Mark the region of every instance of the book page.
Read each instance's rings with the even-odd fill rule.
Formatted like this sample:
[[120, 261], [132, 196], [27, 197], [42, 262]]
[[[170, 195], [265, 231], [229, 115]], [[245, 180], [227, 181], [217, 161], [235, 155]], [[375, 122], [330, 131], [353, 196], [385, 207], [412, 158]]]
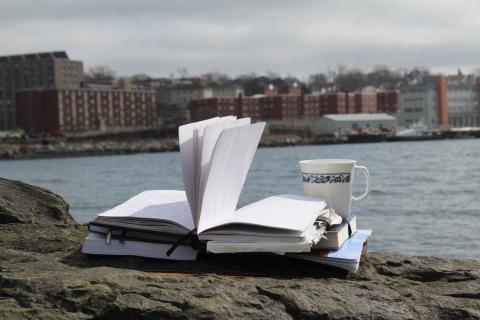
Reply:
[[319, 215], [327, 205], [323, 199], [299, 195], [279, 195], [266, 198], [254, 203], [250, 204], [223, 218], [217, 225], [244, 224], [254, 226], [258, 226], [277, 229], [292, 230], [299, 232], [304, 232], [308, 227], [312, 226]]
[[139, 218], [172, 221], [191, 231], [194, 227], [194, 223], [184, 191], [170, 190], [149, 190], [141, 193], [131, 198], [125, 202], [117, 206], [98, 215], [100, 217], [119, 218], [117, 217]]
[[[197, 220], [199, 217], [202, 204], [203, 200], [203, 196], [208, 175], [210, 171], [211, 165], [211, 159], [214, 148], [219, 137], [221, 132], [225, 129], [248, 124], [251, 122], [250, 118], [243, 118], [241, 119], [235, 119], [221, 122], [209, 125], [205, 127], [203, 134], [203, 139], [202, 144], [201, 155], [198, 163], [199, 167], [199, 181], [197, 196]], [[195, 223], [198, 224], [198, 219]]]
[[179, 144], [181, 160], [182, 175], [186, 194], [194, 221], [196, 221], [194, 216], [196, 211], [196, 180], [196, 162], [198, 151], [198, 132], [196, 135], [194, 130], [202, 128], [209, 124], [224, 120], [234, 118], [232, 117], [227, 117], [221, 118], [218, 117], [184, 125], [179, 127]]
[[166, 244], [143, 241], [139, 241], [127, 239], [123, 241], [113, 237], [108, 245], [106, 242], [106, 236], [94, 233], [90, 233], [85, 240], [81, 251], [86, 254], [117, 255], [128, 255], [152, 258], [174, 260], [196, 260], [198, 252], [190, 246], [180, 245], [176, 248], [170, 256], [167, 256], [167, 251], [173, 246], [170, 244]]
[[199, 233], [208, 228], [213, 227], [215, 222], [234, 212], [236, 208], [240, 194], [247, 176], [248, 172], [260, 139], [266, 123], [261, 122], [253, 124], [240, 126], [223, 130], [219, 137], [212, 153], [209, 173], [206, 180], [198, 226]]

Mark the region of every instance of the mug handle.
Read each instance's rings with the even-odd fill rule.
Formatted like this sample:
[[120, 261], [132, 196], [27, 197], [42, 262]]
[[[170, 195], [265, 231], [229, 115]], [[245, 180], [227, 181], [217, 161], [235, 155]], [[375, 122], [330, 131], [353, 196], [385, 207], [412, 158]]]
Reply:
[[359, 166], [355, 165], [355, 171], [358, 170], [362, 172], [365, 178], [365, 181], [366, 189], [364, 193], [358, 197], [352, 196], [352, 202], [358, 202], [366, 198], [370, 192], [371, 188], [371, 182], [369, 173], [368, 169], [364, 166]]

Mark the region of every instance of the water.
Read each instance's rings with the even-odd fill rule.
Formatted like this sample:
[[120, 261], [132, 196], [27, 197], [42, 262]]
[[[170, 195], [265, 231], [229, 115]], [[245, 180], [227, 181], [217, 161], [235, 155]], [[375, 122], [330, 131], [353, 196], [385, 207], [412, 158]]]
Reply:
[[[367, 199], [351, 208], [356, 215], [360, 228], [372, 228], [374, 232], [369, 245], [370, 250], [408, 254], [480, 259], [480, 139], [465, 140], [332, 145], [326, 146], [306, 146], [258, 149], [240, 200], [241, 206], [274, 194], [288, 193], [299, 194], [303, 191], [297, 162], [303, 159], [326, 158], [351, 158], [368, 167], [371, 174], [373, 191]], [[72, 213], [79, 222], [88, 222], [98, 213], [115, 205], [144, 190], [151, 189], [183, 189], [178, 153], [145, 154], [57, 159], [0, 161], [0, 176], [23, 181], [48, 188], [61, 195], [70, 203]], [[359, 178], [355, 187], [357, 194], [363, 190], [363, 179]]]

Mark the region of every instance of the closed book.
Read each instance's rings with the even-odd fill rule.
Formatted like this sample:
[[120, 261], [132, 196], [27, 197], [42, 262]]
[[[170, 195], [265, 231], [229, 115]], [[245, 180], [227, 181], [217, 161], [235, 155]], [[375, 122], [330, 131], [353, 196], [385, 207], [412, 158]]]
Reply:
[[[322, 238], [317, 244], [312, 247], [312, 249], [336, 249], [340, 248], [343, 243], [352, 235], [356, 232], [357, 228], [356, 223], [356, 216], [350, 216], [349, 220], [345, 221], [338, 225], [335, 225], [327, 229], [326, 233], [324, 234], [325, 238]], [[348, 226], [350, 223], [350, 233]]]

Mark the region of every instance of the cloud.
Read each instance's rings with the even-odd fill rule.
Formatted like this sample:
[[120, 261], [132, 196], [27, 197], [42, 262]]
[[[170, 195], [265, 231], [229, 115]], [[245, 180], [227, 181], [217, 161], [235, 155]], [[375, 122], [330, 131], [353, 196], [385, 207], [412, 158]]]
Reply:
[[110, 65], [120, 74], [145, 73], [158, 76], [166, 75], [184, 67], [194, 74], [215, 70], [235, 74], [254, 72], [261, 73], [269, 70], [303, 76], [333, 67], [340, 63], [366, 70], [377, 64], [386, 64], [393, 68], [423, 66], [439, 70], [454, 70], [461, 66], [466, 71], [477, 66], [477, 58], [480, 54], [480, 43], [476, 39], [480, 24], [476, 16], [480, 8], [480, 3], [474, 0], [459, 0], [454, 2], [424, 1], [377, 1], [373, 0], [301, 1], [272, 0], [262, 1], [179, 0], [173, 1], [42, 0], [38, 1], [4, 0], [0, 3], [0, 54], [8, 54], [66, 49], [71, 58], [84, 61], [86, 67], [102, 64]]

